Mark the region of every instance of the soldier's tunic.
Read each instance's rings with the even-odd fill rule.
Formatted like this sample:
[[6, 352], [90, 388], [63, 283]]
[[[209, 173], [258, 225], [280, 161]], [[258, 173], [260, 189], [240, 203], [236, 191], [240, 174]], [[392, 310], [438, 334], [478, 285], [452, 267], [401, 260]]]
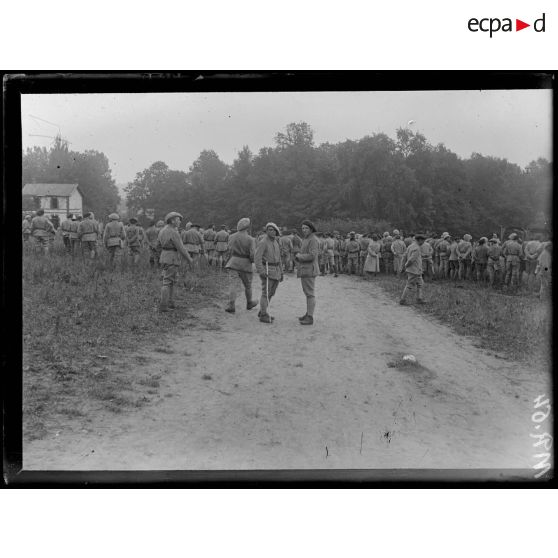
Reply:
[[[278, 284], [282, 277], [282, 257], [280, 244], [277, 239], [272, 240], [266, 235], [258, 244], [255, 251], [254, 261], [257, 273], [260, 275], [261, 280], [262, 298], [271, 299], [275, 294]], [[262, 300], [264, 309], [266, 303]]]
[[278, 241], [280, 248], [280, 253], [282, 265], [285, 271], [289, 271], [291, 264], [291, 257], [293, 248], [292, 239], [290, 235], [287, 235], [279, 237]]
[[60, 228], [62, 233], [62, 237], [64, 245], [69, 253], [71, 250], [70, 232], [71, 230], [72, 220], [67, 218], [61, 223]]
[[209, 258], [213, 258], [215, 250], [216, 240], [216, 232], [211, 228], [206, 230], [203, 234], [204, 246], [204, 250], [206, 254], [207, 254]]
[[459, 261], [458, 256], [457, 249], [458, 245], [457, 241], [453, 241], [450, 245], [448, 263], [449, 261], [449, 268], [452, 278], [456, 278], [458, 271], [459, 266], [458, 261]]
[[142, 237], [140, 231], [141, 227], [134, 224], [130, 224], [126, 229], [126, 241], [130, 254], [134, 255], [140, 253], [142, 241]]
[[416, 242], [412, 242], [406, 250], [405, 259], [405, 271], [407, 275], [407, 281], [401, 298], [404, 302], [406, 296], [409, 291], [417, 290], [417, 297], [419, 301], [422, 300], [422, 293], [423, 281], [422, 276], [423, 270], [422, 263], [421, 248]]
[[35, 216], [31, 221], [31, 233], [35, 240], [37, 244], [42, 249], [48, 248], [50, 234], [54, 234], [55, 230], [50, 220], [43, 215], [41, 216]]
[[449, 262], [450, 244], [446, 239], [441, 239], [436, 245], [435, 251], [436, 251], [438, 259], [438, 265], [439, 275], [444, 278], [447, 277], [449, 269]]
[[495, 274], [498, 273], [501, 267], [500, 264], [500, 258], [502, 250], [501, 246], [495, 243], [491, 243], [487, 250], [487, 268], [489, 279], [490, 286], [494, 283]]
[[427, 277], [432, 277], [433, 271], [433, 251], [432, 244], [425, 241], [420, 247], [422, 264], [423, 269], [423, 273], [426, 272]]
[[538, 258], [541, 253], [542, 245], [540, 241], [536, 240], [532, 240], [524, 244], [524, 252], [526, 260], [526, 270], [529, 275], [534, 274], [538, 264]]
[[472, 255], [472, 246], [470, 242], [465, 240], [461, 240], [457, 246], [457, 250], [459, 269], [458, 273], [460, 279], [468, 279], [470, 274]]
[[506, 284], [517, 285], [519, 277], [520, 258], [522, 250], [520, 244], [514, 240], [507, 240], [503, 247], [502, 254], [505, 258], [505, 266], [506, 270], [505, 281]]
[[[230, 257], [225, 267], [231, 272], [235, 271], [244, 287], [247, 300], [247, 302], [251, 301], [251, 290], [254, 258], [255, 254], [255, 239], [248, 234], [246, 230], [242, 230], [232, 234], [229, 239], [228, 244], [228, 250], [230, 253]], [[236, 289], [236, 283], [232, 283], [233, 290]]]
[[110, 259], [112, 262], [115, 257], [119, 255], [121, 251], [122, 241], [124, 241], [126, 237], [124, 226], [122, 222], [115, 220], [111, 220], [105, 227], [103, 233], [103, 242], [109, 253]]
[[190, 254], [191, 258], [195, 258], [199, 257], [200, 253], [203, 253], [203, 238], [199, 232], [194, 228], [190, 228], [189, 230], [183, 231], [182, 236], [182, 240], [184, 245], [186, 249]]
[[359, 242], [354, 239], [350, 239], [346, 244], [347, 252], [347, 260], [348, 270], [351, 275], [357, 270], [358, 266], [358, 262], [360, 250], [360, 246]]
[[78, 232], [80, 221], [76, 220], [71, 223], [70, 233], [71, 251], [74, 256], [78, 247], [79, 249], [80, 241], [78, 236]]
[[402, 268], [403, 260], [407, 247], [404, 241], [399, 238], [394, 240], [391, 245], [391, 250], [393, 254], [393, 258], [394, 272], [398, 274], [404, 270]]
[[98, 233], [98, 224], [94, 219], [85, 218], [79, 223], [78, 230], [78, 237], [81, 242], [82, 251], [89, 250], [93, 255], [96, 253]]
[[29, 219], [25, 218], [22, 222], [22, 232], [24, 241], [28, 241], [29, 238], [31, 234], [32, 229], [31, 228], [31, 222]]
[[221, 230], [216, 233], [216, 239], [215, 237], [216, 245], [216, 249], [217, 255], [224, 256], [228, 249], [229, 234], [225, 230]]
[[302, 288], [304, 293], [308, 299], [315, 299], [315, 279], [320, 273], [318, 261], [319, 253], [319, 245], [318, 238], [312, 233], [302, 240], [301, 249], [299, 253], [299, 257], [297, 269], [297, 277], [301, 279]]
[[473, 256], [475, 263], [475, 269], [478, 282], [479, 281], [484, 280], [487, 268], [488, 258], [488, 248], [485, 242], [484, 244], [480, 244], [475, 247]]
[[159, 262], [162, 268], [162, 283], [164, 287], [173, 287], [177, 279], [178, 270], [181, 262], [181, 258], [180, 253], [185, 253], [186, 251], [177, 229], [168, 224], [160, 230], [158, 237], [157, 246], [160, 251], [160, 257]]
[[145, 234], [148, 244], [150, 252], [150, 259], [149, 257], [150, 264], [154, 264], [159, 262], [160, 254], [160, 249], [157, 242], [158, 236], [161, 229], [153, 225], [146, 229]]

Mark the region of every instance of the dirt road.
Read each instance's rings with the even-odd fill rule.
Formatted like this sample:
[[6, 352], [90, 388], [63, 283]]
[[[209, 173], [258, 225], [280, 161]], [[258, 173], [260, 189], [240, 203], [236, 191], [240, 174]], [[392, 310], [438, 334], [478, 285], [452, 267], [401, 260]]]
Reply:
[[[138, 359], [134, 372], [162, 370], [158, 401], [143, 408], [119, 414], [100, 411], [83, 431], [73, 428], [24, 444], [24, 468], [68, 470], [115, 469], [157, 469], [424, 468], [531, 468], [536, 461], [533, 457], [533, 398], [549, 391], [549, 375], [476, 348], [471, 340], [452, 333], [446, 326], [434, 323], [413, 308], [396, 305], [377, 285], [352, 276], [318, 278], [315, 326], [301, 327], [296, 317], [305, 313], [305, 302], [298, 279], [289, 274], [279, 288], [270, 312], [277, 318], [272, 325], [261, 324], [256, 317], [257, 309], [247, 312], [240, 303], [235, 316], [224, 313], [221, 303], [195, 313], [196, 328], [188, 328], [167, 339], [168, 353], [144, 349], [129, 357]], [[407, 352], [416, 356], [421, 367], [396, 368], [389, 365]], [[254, 277], [255, 294], [259, 295], [259, 279]]]

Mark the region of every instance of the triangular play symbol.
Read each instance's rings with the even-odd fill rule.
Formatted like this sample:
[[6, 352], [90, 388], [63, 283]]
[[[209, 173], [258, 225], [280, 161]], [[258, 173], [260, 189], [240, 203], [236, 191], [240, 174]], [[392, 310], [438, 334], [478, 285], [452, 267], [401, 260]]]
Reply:
[[516, 19], [516, 31], [519, 31], [526, 28], [530, 26], [530, 24], [524, 22], [518, 19]]

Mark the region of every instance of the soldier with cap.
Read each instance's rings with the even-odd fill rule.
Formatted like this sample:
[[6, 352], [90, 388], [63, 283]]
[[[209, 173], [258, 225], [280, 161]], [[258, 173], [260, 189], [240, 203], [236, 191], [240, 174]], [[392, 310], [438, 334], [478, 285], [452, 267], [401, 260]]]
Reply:
[[145, 235], [149, 249], [150, 256], [149, 257], [149, 262], [151, 269], [159, 266], [160, 251], [159, 251], [157, 243], [158, 235], [165, 223], [161, 220], [155, 223], [155, 220], [152, 220], [149, 225], [145, 232]]
[[496, 278], [497, 285], [500, 281], [500, 258], [502, 249], [499, 245], [498, 238], [493, 237], [489, 240], [489, 244], [487, 252], [487, 270], [488, 274], [489, 284], [492, 287]]
[[405, 242], [401, 238], [400, 231], [396, 229], [393, 231], [394, 235], [394, 239], [391, 245], [391, 250], [393, 254], [393, 260], [394, 272], [398, 276], [402, 273], [403, 269], [403, 259], [407, 248]]
[[82, 253], [83, 257], [87, 251], [91, 259], [95, 258], [97, 254], [97, 241], [99, 229], [98, 228], [98, 223], [95, 221], [91, 212], [84, 213], [84, 218], [79, 224], [77, 232], [77, 236], [81, 243]]
[[216, 254], [216, 265], [221, 268], [225, 265], [227, 258], [229, 235], [226, 229], [226, 225], [222, 225], [220, 230], [216, 234], [215, 240]]
[[255, 264], [257, 272], [260, 275], [262, 292], [260, 302], [260, 311], [258, 314], [260, 321], [266, 323], [270, 323], [275, 319], [268, 312], [269, 302], [276, 292], [279, 282], [283, 280], [282, 260], [281, 249], [278, 239], [280, 234], [280, 230], [275, 223], [270, 222], [266, 224], [266, 235], [257, 245], [255, 253]]
[[229, 271], [229, 302], [225, 310], [227, 313], [235, 313], [235, 303], [242, 286], [246, 297], [247, 311], [257, 306], [258, 302], [252, 300], [252, 285], [253, 269], [252, 265], [254, 261], [255, 251], [255, 239], [249, 235], [248, 230], [250, 226], [250, 218], [241, 218], [237, 224], [237, 232], [231, 235], [228, 242], [228, 248], [230, 256], [225, 268]]
[[158, 236], [157, 246], [160, 251], [160, 262], [162, 269], [162, 280], [161, 297], [159, 309], [162, 312], [167, 312], [169, 308], [175, 308], [174, 297], [174, 289], [177, 279], [181, 259], [180, 254], [189, 262], [193, 261], [185, 248], [181, 240], [178, 228], [182, 219], [182, 214], [175, 212], [171, 212], [165, 216], [166, 226], [161, 229]]
[[520, 258], [522, 251], [521, 245], [517, 241], [517, 233], [511, 233], [508, 238], [508, 240], [503, 244], [502, 254], [505, 258], [505, 285], [513, 287], [518, 286], [518, 278], [520, 263]]
[[347, 264], [348, 274], [352, 275], [356, 272], [358, 273], [360, 247], [360, 243], [356, 240], [356, 235], [354, 231], [349, 232], [349, 239], [346, 244], [347, 256]]
[[112, 265], [116, 259], [119, 260], [121, 253], [122, 243], [126, 238], [124, 226], [117, 213], [111, 213], [109, 216], [109, 222], [105, 227], [103, 233], [103, 243], [109, 253], [109, 260]]
[[407, 277], [407, 281], [399, 302], [402, 305], [408, 305], [406, 298], [409, 292], [417, 290], [417, 304], [424, 304], [422, 293], [423, 284], [422, 273], [423, 269], [422, 264], [421, 247], [425, 240], [425, 235], [421, 233], [414, 234], [414, 240], [407, 249], [404, 266]]
[[71, 254], [71, 248], [70, 233], [72, 225], [72, 214], [68, 213], [65, 220], [61, 222], [60, 229], [61, 229], [63, 242], [67, 252]]
[[301, 325], [312, 325], [314, 312], [316, 303], [315, 294], [315, 279], [320, 273], [318, 261], [319, 255], [319, 242], [315, 235], [316, 228], [310, 220], [304, 220], [302, 223], [302, 230], [303, 238], [300, 252], [297, 255], [297, 277], [301, 279], [302, 289], [306, 297], [307, 307], [306, 314], [298, 319]]
[[55, 230], [53, 224], [48, 218], [44, 216], [44, 209], [39, 209], [35, 217], [31, 221], [31, 234], [40, 250], [43, 254], [48, 254], [49, 246], [49, 240], [50, 234], [54, 234]]
[[129, 224], [125, 229], [127, 249], [128, 249], [128, 255], [131, 259], [132, 265], [136, 265], [139, 261], [140, 255], [141, 253], [142, 237], [137, 219], [133, 217], [129, 219]]
[[203, 235], [204, 247], [204, 251], [207, 262], [210, 266], [214, 264], [215, 254], [216, 238], [215, 225], [211, 223], [204, 232]]

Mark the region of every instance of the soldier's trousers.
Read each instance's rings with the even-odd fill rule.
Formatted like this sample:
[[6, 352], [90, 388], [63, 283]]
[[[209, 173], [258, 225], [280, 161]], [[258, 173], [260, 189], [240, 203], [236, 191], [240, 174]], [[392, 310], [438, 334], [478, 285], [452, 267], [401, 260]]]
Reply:
[[475, 261], [476, 278], [478, 282], [485, 281], [486, 275], [487, 264], [486, 263], [482, 263], [477, 261], [476, 263]]
[[407, 281], [405, 287], [401, 296], [401, 301], [405, 301], [409, 293], [413, 293], [416, 289], [417, 295], [417, 300], [422, 300], [422, 290], [424, 283], [421, 275], [407, 272]]
[[349, 274], [353, 274], [358, 272], [359, 260], [357, 255], [353, 256], [349, 255], [348, 258], [347, 267], [347, 271]]
[[499, 282], [500, 268], [499, 261], [489, 259], [487, 264], [487, 268], [489, 283], [492, 286], [494, 283], [494, 281]]
[[398, 275], [402, 272], [402, 267], [403, 255], [399, 255], [395, 254], [393, 259], [394, 273]]
[[67, 252], [70, 253], [71, 253], [71, 243], [70, 239], [68, 235], [63, 235], [63, 240], [64, 246]]
[[440, 258], [439, 261], [438, 272], [438, 276], [442, 278], [447, 278], [449, 269], [449, 263], [447, 258]]
[[470, 275], [471, 265], [471, 260], [469, 259], [461, 259], [458, 263], [458, 275], [460, 280], [465, 279], [469, 279]]
[[506, 260], [506, 268], [505, 283], [506, 285], [517, 286], [518, 284], [520, 263], [518, 259], [517, 261], [511, 260]]
[[228, 269], [229, 279], [229, 302], [233, 304], [240, 293], [243, 287], [247, 302], [252, 302], [252, 281], [253, 273]]

